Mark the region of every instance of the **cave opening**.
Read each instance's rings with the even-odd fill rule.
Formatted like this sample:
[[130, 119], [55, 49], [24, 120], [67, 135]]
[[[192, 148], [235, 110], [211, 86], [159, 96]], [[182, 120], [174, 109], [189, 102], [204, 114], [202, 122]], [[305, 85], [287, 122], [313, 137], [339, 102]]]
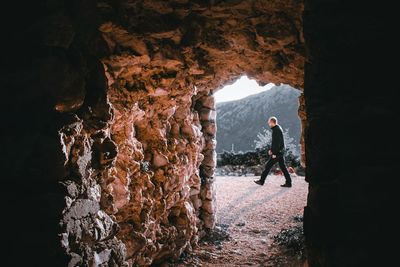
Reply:
[[[205, 240], [209, 240], [209, 236], [215, 231], [229, 233], [234, 237], [236, 246], [228, 242], [215, 252], [211, 246], [203, 246], [201, 251], [208, 251], [217, 255], [213, 263], [224, 264], [229, 262], [229, 256], [234, 249], [243, 250], [243, 255], [250, 256], [264, 263], [273, 260], [267, 255], [274, 254], [269, 252], [261, 257], [255, 253], [261, 251], [263, 246], [274, 246], [276, 258], [278, 248], [274, 242], [274, 236], [278, 236], [280, 231], [289, 228], [298, 229], [302, 227], [302, 212], [306, 203], [307, 185], [304, 179], [304, 170], [300, 163], [301, 121], [298, 114], [300, 104], [301, 91], [284, 84], [277, 86], [271, 83], [261, 86], [255, 81], [243, 75], [230, 80], [227, 84], [211, 91], [210, 95], [194, 97], [194, 108], [198, 112], [205, 144], [201, 153], [205, 156], [200, 165], [201, 188], [203, 192], [199, 207], [201, 220], [206, 228]], [[288, 191], [280, 187], [284, 180], [279, 168], [274, 168], [264, 187], [260, 187], [252, 182], [260, 176], [267, 158], [267, 147], [271, 141], [266, 122], [269, 116], [274, 115], [281, 119], [288, 147], [286, 160], [295, 186]], [[279, 255], [289, 261], [294, 261], [293, 257]], [[301, 230], [296, 237], [304, 241]], [[236, 262], [242, 262], [244, 258], [236, 257]], [[291, 130], [294, 135], [289, 135]]]

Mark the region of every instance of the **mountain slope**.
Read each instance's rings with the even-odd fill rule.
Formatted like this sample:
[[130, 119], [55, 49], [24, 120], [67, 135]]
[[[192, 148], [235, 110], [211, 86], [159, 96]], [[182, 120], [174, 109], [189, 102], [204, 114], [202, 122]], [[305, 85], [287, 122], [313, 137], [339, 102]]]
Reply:
[[289, 134], [298, 143], [300, 139], [300, 121], [297, 114], [298, 106], [298, 97], [301, 92], [287, 85], [273, 86], [271, 89], [239, 100], [217, 103], [217, 152], [219, 153], [225, 150], [231, 150], [233, 143], [235, 151], [245, 151], [254, 149], [254, 141], [257, 137], [257, 134], [265, 128], [269, 128], [265, 121], [271, 116], [276, 116], [283, 129], [289, 129]]

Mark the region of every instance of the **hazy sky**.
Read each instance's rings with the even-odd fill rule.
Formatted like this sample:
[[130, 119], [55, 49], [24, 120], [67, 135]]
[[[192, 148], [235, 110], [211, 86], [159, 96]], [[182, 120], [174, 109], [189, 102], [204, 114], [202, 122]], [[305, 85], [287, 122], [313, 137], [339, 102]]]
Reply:
[[265, 91], [269, 89], [275, 85], [270, 83], [262, 87], [258, 85], [255, 80], [250, 80], [247, 76], [243, 76], [236, 81], [236, 82], [231, 85], [228, 85], [218, 91], [214, 95], [217, 102], [222, 102], [240, 99], [250, 95], [259, 93], [260, 92]]

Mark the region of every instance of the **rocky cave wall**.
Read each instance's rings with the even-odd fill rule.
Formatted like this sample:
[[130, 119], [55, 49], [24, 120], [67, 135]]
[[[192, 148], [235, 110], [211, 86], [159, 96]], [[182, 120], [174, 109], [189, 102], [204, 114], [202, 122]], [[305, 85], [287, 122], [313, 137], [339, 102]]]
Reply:
[[[214, 179], [216, 132], [213, 92], [244, 74], [256, 79], [260, 83], [287, 83], [301, 89], [303, 84], [304, 43], [302, 35], [302, 1], [186, 1], [101, 1], [88, 0], [84, 1], [44, 1], [37, 3], [27, 2], [22, 12], [17, 4], [9, 9], [15, 15], [6, 35], [10, 37], [6, 58], [8, 69], [3, 76], [2, 83], [9, 96], [3, 106], [4, 125], [9, 131], [2, 131], [3, 154], [7, 155], [3, 170], [8, 177], [3, 196], [8, 201], [19, 204], [22, 209], [10, 208], [10, 229], [19, 229], [6, 238], [13, 252], [8, 255], [12, 266], [24, 263], [60, 266], [145, 266], [178, 256], [184, 251], [189, 251], [215, 224], [215, 201]], [[21, 248], [26, 246], [25, 257], [18, 257]], [[304, 104], [300, 114], [305, 123]]]

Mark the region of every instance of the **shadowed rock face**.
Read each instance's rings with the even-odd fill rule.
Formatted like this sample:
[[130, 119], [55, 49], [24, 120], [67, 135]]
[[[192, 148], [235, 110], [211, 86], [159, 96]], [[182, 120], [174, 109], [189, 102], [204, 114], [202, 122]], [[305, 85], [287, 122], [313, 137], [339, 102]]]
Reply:
[[314, 266], [389, 266], [398, 261], [398, 253], [394, 252], [392, 231], [398, 228], [398, 224], [391, 215], [397, 208], [397, 186], [392, 186], [396, 181], [398, 150], [395, 144], [398, 137], [393, 128], [398, 120], [398, 99], [396, 95], [397, 87], [388, 85], [387, 90], [382, 90], [382, 77], [390, 77], [397, 74], [397, 70], [381, 67], [390, 65], [393, 61], [399, 59], [397, 45], [391, 41], [390, 34], [395, 26], [392, 5], [361, 4], [357, 1], [345, 4], [337, 0], [326, 2], [307, 0], [305, 4], [304, 21], [304, 31], [308, 53], [305, 68], [305, 84], [304, 93], [307, 110], [307, 128], [305, 136], [307, 161], [306, 178], [310, 185], [307, 205], [304, 216], [304, 224], [309, 256], [309, 265]]

